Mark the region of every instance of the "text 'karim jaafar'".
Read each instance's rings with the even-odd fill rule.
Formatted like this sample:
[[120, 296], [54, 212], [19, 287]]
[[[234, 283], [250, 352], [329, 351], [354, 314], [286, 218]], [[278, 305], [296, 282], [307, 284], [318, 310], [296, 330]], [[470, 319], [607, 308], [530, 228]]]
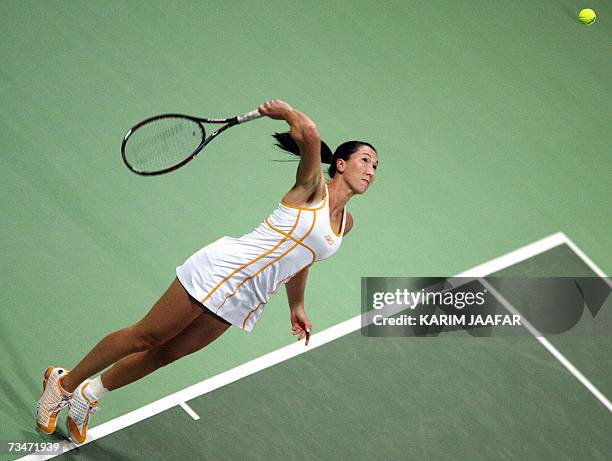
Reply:
[[[382, 312], [373, 314], [372, 321], [375, 326], [460, 326], [468, 327], [491, 326], [521, 326], [521, 318], [520, 314], [501, 314], [471, 313], [461, 312], [466, 308], [483, 306], [488, 291], [485, 287], [482, 291], [457, 291], [433, 292], [422, 290], [416, 292], [405, 289], [383, 292], [372, 293], [371, 304], [372, 309]], [[438, 307], [445, 310], [449, 308], [457, 310], [457, 313], [445, 313], [441, 311], [437, 313], [429, 313], [417, 312], [417, 310], [429, 310], [433, 307]], [[390, 316], [389, 307], [403, 311], [408, 309], [414, 312], [402, 314], [397, 314]]]

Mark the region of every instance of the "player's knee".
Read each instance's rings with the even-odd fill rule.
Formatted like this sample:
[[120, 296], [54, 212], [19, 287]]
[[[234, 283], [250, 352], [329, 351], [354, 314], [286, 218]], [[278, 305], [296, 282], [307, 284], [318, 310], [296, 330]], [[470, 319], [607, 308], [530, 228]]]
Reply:
[[156, 333], [139, 327], [136, 325], [129, 328], [129, 339], [134, 352], [141, 352], [150, 350], [161, 345], [164, 340]]
[[162, 346], [163, 347], [158, 347], [150, 351], [153, 357], [155, 364], [158, 368], [166, 366], [172, 363], [183, 356], [175, 351], [169, 349]]

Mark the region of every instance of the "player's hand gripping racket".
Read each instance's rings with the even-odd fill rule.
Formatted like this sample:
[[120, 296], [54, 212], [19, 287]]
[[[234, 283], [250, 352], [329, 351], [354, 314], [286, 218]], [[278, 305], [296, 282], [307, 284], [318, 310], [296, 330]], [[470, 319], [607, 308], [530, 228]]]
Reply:
[[[172, 171], [188, 163], [213, 139], [228, 128], [263, 116], [257, 109], [250, 112], [227, 119], [218, 119], [200, 118], [179, 114], [166, 114], [155, 116], [140, 122], [127, 131], [122, 142], [121, 149], [123, 161], [131, 171], [140, 175], [157, 175]], [[203, 123], [218, 124], [225, 124], [207, 136]]]

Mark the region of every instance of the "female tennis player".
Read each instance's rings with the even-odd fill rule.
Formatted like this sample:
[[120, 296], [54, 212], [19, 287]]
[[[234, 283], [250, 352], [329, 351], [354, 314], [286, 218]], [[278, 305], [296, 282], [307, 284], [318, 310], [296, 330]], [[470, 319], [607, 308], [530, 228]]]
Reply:
[[[223, 237], [198, 251], [176, 270], [177, 277], [148, 313], [137, 323], [107, 335], [70, 371], [60, 367], [49, 367], [44, 373], [43, 392], [37, 404], [37, 425], [45, 434], [54, 432], [58, 415], [62, 408], [69, 406], [68, 425], [71, 437], [76, 444], [85, 442], [89, 417], [97, 408], [97, 402], [104, 393], [125, 386], [178, 359], [201, 349], [216, 339], [232, 325], [251, 332], [271, 295], [284, 282], [289, 306], [292, 333], [307, 345], [313, 328], [304, 308], [304, 292], [309, 268], [314, 262], [328, 258], [337, 252], [343, 238], [353, 227], [352, 215], [346, 211], [346, 204], [353, 196], [365, 193], [375, 179], [378, 161], [376, 149], [367, 142], [351, 141], [341, 144], [332, 155], [328, 146], [321, 140], [316, 126], [309, 117], [280, 100], [271, 100], [259, 107], [260, 114], [289, 123], [290, 132], [274, 134], [278, 147], [300, 156], [295, 182], [276, 208], [254, 231], [239, 238]], [[326, 182], [321, 170], [321, 162], [330, 164], [328, 172], [331, 180]], [[109, 369], [94, 379], [89, 378], [111, 365]]]

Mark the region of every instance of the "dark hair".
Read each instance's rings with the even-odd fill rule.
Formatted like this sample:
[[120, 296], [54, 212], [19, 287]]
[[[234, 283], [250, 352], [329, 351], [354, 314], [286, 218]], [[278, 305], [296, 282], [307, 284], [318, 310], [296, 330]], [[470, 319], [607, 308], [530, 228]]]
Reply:
[[[355, 140], [345, 142], [339, 145], [333, 153], [327, 144], [321, 140], [321, 162], [330, 165], [328, 173], [331, 178], [335, 177], [336, 169], [336, 159], [348, 160], [352, 154], [356, 152], [361, 146], [367, 146], [376, 151], [376, 149], [369, 143], [362, 141], [356, 141]], [[294, 141], [289, 132], [275, 133], [273, 136], [277, 142], [275, 145], [289, 153], [298, 156], [300, 155], [300, 150], [298, 144]]]

